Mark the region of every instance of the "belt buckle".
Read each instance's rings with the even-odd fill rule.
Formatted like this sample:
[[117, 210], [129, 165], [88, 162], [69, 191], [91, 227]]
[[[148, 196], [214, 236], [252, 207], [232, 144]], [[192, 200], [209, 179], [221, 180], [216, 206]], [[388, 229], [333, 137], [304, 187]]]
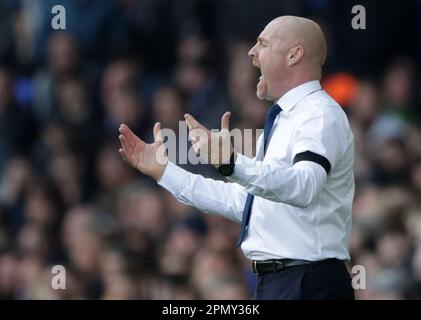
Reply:
[[257, 268], [257, 262], [258, 261], [254, 260], [253, 259], [252, 266], [254, 273], [258, 274], [256, 273], [258, 273]]

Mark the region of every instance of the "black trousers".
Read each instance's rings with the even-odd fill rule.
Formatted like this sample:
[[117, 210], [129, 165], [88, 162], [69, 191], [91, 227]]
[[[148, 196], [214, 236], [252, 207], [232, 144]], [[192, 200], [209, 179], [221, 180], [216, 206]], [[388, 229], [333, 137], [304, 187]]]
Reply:
[[254, 299], [259, 300], [354, 300], [354, 292], [351, 282], [351, 278], [346, 268], [345, 264], [337, 261], [333, 262], [328, 260], [326, 261], [312, 262], [311, 264], [289, 267], [279, 271], [260, 274], [258, 275], [256, 291]]

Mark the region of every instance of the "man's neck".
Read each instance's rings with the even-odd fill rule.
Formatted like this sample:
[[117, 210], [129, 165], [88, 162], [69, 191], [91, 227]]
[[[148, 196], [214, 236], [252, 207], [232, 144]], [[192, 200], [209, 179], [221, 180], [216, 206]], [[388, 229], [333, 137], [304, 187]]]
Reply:
[[272, 100], [273, 102], [277, 102], [282, 96], [291, 90], [305, 83], [312, 81], [320, 81], [320, 77], [310, 77], [306, 78], [303, 78], [291, 81], [281, 90], [280, 91], [278, 97], [277, 97]]

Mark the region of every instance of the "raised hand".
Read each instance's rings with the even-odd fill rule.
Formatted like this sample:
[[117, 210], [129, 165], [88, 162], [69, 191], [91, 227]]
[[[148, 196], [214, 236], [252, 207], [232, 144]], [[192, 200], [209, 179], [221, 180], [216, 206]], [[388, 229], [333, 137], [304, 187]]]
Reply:
[[189, 114], [185, 114], [185, 119], [189, 129], [189, 138], [192, 142], [192, 145], [196, 154], [203, 162], [211, 164], [218, 167], [222, 164], [229, 163], [231, 155], [234, 151], [231, 141], [229, 129], [229, 122], [230, 112], [225, 112], [221, 119], [221, 130], [218, 132], [212, 132], [205, 127]]
[[165, 170], [167, 162], [168, 161], [160, 130], [160, 123], [156, 123], [153, 128], [154, 138], [154, 142], [150, 144], [146, 143], [133, 133], [127, 125], [122, 124], [119, 129], [120, 134], [119, 137], [122, 148], [118, 149], [124, 160], [133, 167], [145, 174], [159, 181]]

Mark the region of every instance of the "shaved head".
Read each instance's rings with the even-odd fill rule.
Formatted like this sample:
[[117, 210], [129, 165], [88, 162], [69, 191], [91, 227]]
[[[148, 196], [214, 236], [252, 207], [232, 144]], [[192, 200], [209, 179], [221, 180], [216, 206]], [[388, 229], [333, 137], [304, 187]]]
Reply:
[[249, 56], [253, 59], [253, 64], [261, 70], [262, 75], [257, 86], [257, 96], [262, 99], [266, 99], [274, 101], [290, 89], [300, 84], [313, 80], [319, 80], [321, 77], [322, 68], [326, 59], [327, 49], [325, 37], [319, 25], [315, 22], [309, 19], [293, 16], [281, 16], [271, 21], [265, 28], [258, 37], [256, 45], [249, 51]]
[[284, 16], [274, 19], [268, 26], [272, 23], [275, 30], [275, 36], [281, 41], [283, 41], [292, 48], [299, 45], [303, 46], [305, 54], [304, 57], [309, 63], [313, 63], [317, 66], [321, 68], [326, 60], [327, 49], [326, 42], [323, 32], [317, 23], [309, 19], [293, 16]]

